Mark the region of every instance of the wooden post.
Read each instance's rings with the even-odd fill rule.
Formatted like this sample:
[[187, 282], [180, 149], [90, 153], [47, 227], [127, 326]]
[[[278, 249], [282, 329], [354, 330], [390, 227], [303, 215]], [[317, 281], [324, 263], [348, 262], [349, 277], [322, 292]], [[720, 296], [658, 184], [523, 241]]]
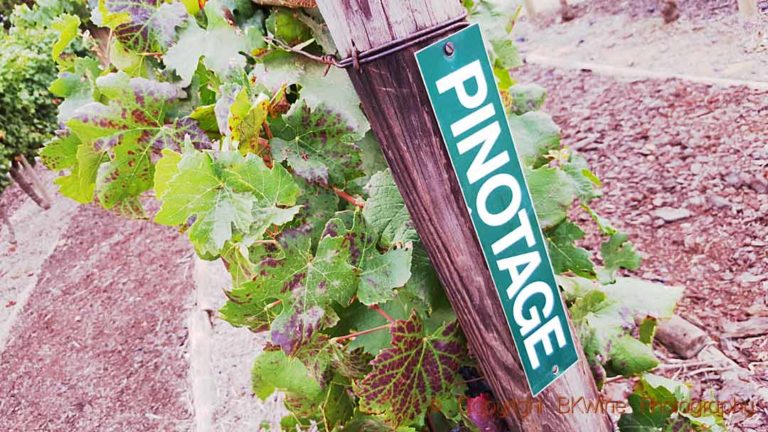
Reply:
[[[530, 394], [499, 299], [474, 231], [414, 57], [415, 51], [432, 41], [400, 50], [348, 71], [368, 117], [430, 258], [436, 268], [472, 350], [499, 403], [513, 404], [530, 400]], [[464, 14], [460, 1], [436, 0], [405, 1], [371, 0], [318, 0], [318, 4], [341, 55], [345, 57], [356, 51], [363, 52]], [[583, 355], [581, 361], [539, 396], [536, 401], [541, 410], [528, 413], [518, 411], [511, 405], [506, 420], [513, 431], [574, 431], [607, 432], [613, 429], [606, 414], [586, 414], [578, 409], [563, 415], [559, 410], [571, 409], [562, 405], [582, 397], [588, 401], [598, 400], [599, 395]], [[582, 352], [577, 340], [577, 351]]]

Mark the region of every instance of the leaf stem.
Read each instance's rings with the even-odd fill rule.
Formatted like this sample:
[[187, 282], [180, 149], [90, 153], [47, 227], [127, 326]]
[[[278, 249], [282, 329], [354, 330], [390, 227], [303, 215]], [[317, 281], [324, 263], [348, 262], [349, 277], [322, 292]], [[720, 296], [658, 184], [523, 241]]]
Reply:
[[375, 311], [385, 318], [389, 323], [393, 323], [395, 320], [386, 312], [379, 306], [377, 305], [372, 305], [368, 307]]
[[370, 329], [364, 330], [357, 332], [351, 333], [343, 336], [332, 338], [331, 341], [338, 342], [345, 341], [343, 340], [353, 339], [359, 336], [375, 332], [381, 330], [390, 328], [390, 324], [383, 324], [385, 325], [378, 326]]
[[365, 207], [363, 206], [365, 205], [359, 202], [353, 197], [346, 192], [336, 187], [332, 187], [333, 190], [336, 195], [348, 202], [357, 207], [361, 208]]

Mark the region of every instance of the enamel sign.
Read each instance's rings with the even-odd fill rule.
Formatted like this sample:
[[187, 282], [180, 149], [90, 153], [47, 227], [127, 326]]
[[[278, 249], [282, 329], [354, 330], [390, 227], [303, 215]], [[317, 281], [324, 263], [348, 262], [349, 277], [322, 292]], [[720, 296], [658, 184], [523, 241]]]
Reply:
[[436, 117], [476, 233], [491, 274], [533, 396], [537, 395], [579, 360], [562, 300], [512, 136], [479, 26], [473, 25], [417, 52], [416, 57]]

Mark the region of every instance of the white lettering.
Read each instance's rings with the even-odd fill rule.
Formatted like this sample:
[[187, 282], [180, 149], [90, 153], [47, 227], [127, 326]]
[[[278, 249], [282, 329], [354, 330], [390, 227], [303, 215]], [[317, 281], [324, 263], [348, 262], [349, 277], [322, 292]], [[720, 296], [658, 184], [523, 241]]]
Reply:
[[503, 237], [492, 244], [492, 249], [495, 255], [498, 255], [512, 245], [523, 238], [525, 238], [528, 247], [533, 247], [536, 243], [533, 231], [530, 224], [526, 209], [521, 209], [518, 213], [518, 217], [520, 221], [520, 225], [512, 231], [508, 233]]
[[545, 318], [551, 314], [554, 306], [554, 297], [551, 288], [544, 282], [538, 281], [530, 284], [523, 288], [515, 299], [513, 306], [513, 317], [515, 321], [520, 327], [521, 335], [525, 336], [541, 324], [541, 318], [536, 307], [529, 307], [529, 317], [523, 316], [523, 308], [530, 298], [536, 294], [543, 295], [545, 302], [542, 311]]
[[[478, 213], [481, 219], [486, 225], [493, 226], [499, 226], [509, 221], [519, 210], [521, 203], [521, 191], [519, 183], [511, 174], [501, 173], [495, 175], [486, 181], [480, 188], [477, 195], [477, 202], [476, 202]], [[490, 195], [493, 191], [502, 186], [509, 188], [512, 194], [512, 198], [509, 204], [505, 209], [498, 213], [493, 214], [488, 211], [487, 202]]]
[[[486, 100], [488, 89], [480, 61], [477, 60], [457, 70], [442, 78], [435, 83], [440, 94], [444, 93], [450, 89], [455, 89], [459, 101], [465, 108], [474, 109], [480, 106]], [[469, 95], [466, 86], [466, 82], [473, 78], [477, 85], [477, 90], [473, 95]]]
[[492, 159], [488, 160], [487, 159], [500, 134], [501, 130], [498, 122], [494, 122], [461, 141], [457, 145], [459, 153], [463, 154], [483, 143], [473, 160], [467, 173], [467, 177], [470, 183], [473, 184], [491, 173], [510, 161], [507, 150], [495, 155]]
[[[508, 271], [512, 281], [510, 285], [507, 289], [507, 297], [511, 300], [522, 286], [525, 284], [541, 262], [541, 258], [538, 251], [535, 251], [506, 258], [497, 261], [497, 265], [501, 271]], [[518, 272], [518, 266], [524, 266], [522, 273]]]
[[564, 347], [566, 343], [562, 325], [559, 317], [555, 316], [549, 321], [524, 340], [524, 346], [532, 368], [537, 369], [540, 365], [539, 359], [534, 346], [538, 343], [543, 344], [545, 355], [551, 355], [553, 351], [551, 340], [549, 336], [553, 332], [560, 348]]

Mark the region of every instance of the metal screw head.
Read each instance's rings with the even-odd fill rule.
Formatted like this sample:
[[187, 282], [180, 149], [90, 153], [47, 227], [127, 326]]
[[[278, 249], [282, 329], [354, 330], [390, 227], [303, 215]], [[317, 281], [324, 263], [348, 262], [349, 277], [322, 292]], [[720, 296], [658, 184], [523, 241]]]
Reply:
[[446, 55], [451, 56], [454, 54], [455, 50], [454, 44], [451, 42], [447, 42], [444, 46], [444, 51]]

